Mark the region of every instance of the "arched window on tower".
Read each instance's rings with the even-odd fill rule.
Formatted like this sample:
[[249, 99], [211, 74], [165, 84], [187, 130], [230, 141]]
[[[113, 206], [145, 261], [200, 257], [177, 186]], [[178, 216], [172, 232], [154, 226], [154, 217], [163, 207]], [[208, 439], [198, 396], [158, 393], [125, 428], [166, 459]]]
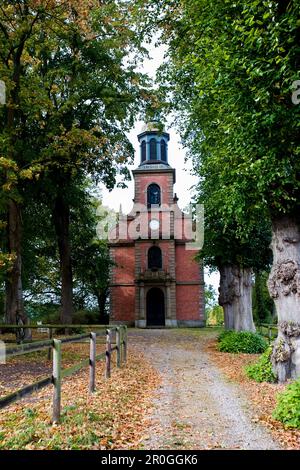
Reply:
[[161, 156], [161, 160], [166, 162], [167, 160], [167, 148], [165, 140], [161, 140], [160, 144]]
[[157, 160], [157, 145], [156, 140], [157, 139], [153, 138], [151, 139], [150, 140], [150, 160]]
[[149, 248], [148, 253], [148, 269], [155, 270], [162, 269], [162, 254], [161, 249], [157, 246], [153, 246]]
[[142, 162], [146, 161], [146, 141], [143, 141], [141, 145], [141, 160]]
[[160, 205], [161, 203], [161, 193], [160, 188], [157, 184], [153, 183], [149, 185], [147, 191], [147, 206], [150, 207], [152, 206], [150, 205]]

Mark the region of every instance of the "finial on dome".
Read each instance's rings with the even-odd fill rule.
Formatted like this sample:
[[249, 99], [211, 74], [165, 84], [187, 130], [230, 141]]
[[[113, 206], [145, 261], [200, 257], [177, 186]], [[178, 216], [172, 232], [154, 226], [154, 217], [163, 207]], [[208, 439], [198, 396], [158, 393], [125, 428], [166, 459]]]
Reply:
[[150, 121], [146, 123], [142, 126], [141, 132], [144, 133], [142, 132], [162, 131], [163, 133], [164, 129], [161, 126], [157, 121]]
[[157, 114], [155, 118], [150, 121], [146, 122], [142, 128], [141, 133], [137, 136], [140, 143], [141, 153], [141, 165], [158, 163], [168, 165], [168, 148], [169, 134], [165, 130], [163, 125], [158, 118]]
[[142, 128], [141, 132], [156, 132], [165, 133], [166, 131], [164, 126], [162, 122], [161, 114], [157, 109], [154, 113], [150, 113], [152, 114], [151, 118], [147, 119], [145, 123]]

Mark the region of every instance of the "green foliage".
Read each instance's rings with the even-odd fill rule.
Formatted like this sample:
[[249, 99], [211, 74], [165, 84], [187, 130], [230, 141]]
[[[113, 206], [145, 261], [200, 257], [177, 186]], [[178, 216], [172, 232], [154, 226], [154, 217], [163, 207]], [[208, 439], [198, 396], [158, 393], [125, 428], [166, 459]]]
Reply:
[[232, 330], [224, 330], [219, 334], [217, 339], [218, 343], [222, 342], [223, 340], [224, 339], [232, 333]]
[[24, 412], [25, 417], [28, 418], [32, 419], [36, 417], [37, 415], [37, 411], [34, 409], [30, 408], [26, 408]]
[[205, 284], [205, 305], [206, 315], [208, 314], [209, 310], [213, 308], [217, 303], [216, 297], [217, 297], [216, 291], [215, 290], [211, 284]]
[[205, 202], [206, 214], [206, 241], [203, 253], [208, 263], [215, 266], [223, 262], [237, 262], [258, 269], [265, 269], [270, 261], [268, 254], [268, 239], [270, 235], [270, 219], [284, 213], [299, 213], [300, 189], [300, 164], [299, 125], [300, 107], [291, 104], [292, 83], [299, 78], [299, 22], [300, 6], [299, 1], [282, 2], [270, 1], [188, 0], [177, 4], [174, 9], [168, 8], [164, 20], [164, 39], [169, 43], [168, 62], [161, 71], [162, 91], [171, 108], [177, 112], [176, 122], [193, 163], [194, 170], [200, 177], [197, 199]]
[[81, 310], [75, 311], [73, 317], [73, 322], [71, 323], [78, 324], [97, 324], [101, 323], [97, 309], [93, 309], [87, 310]]
[[25, 309], [27, 316], [33, 324], [34, 323], [41, 320], [43, 324], [51, 323], [55, 324], [59, 323], [59, 312], [60, 304], [53, 302], [40, 302], [29, 300], [25, 302]]
[[[25, 310], [30, 322], [35, 323], [38, 321], [42, 321], [43, 324], [60, 324], [60, 306], [61, 305], [49, 302], [45, 303], [39, 303], [32, 301], [27, 301], [25, 306]], [[101, 324], [101, 318], [99, 314], [99, 310], [95, 307], [93, 308], [91, 307], [78, 310], [79, 309], [75, 309], [72, 319], [72, 322], [74, 325], [79, 324]]]
[[270, 323], [274, 322], [273, 314], [274, 310], [274, 303], [272, 299], [269, 294], [267, 286], [267, 281], [269, 273], [265, 271], [263, 272], [255, 272], [255, 282], [253, 290], [252, 300], [253, 304], [252, 303], [253, 314], [254, 320], [258, 323]]
[[251, 379], [255, 380], [257, 382], [269, 382], [271, 383], [276, 382], [276, 377], [272, 369], [272, 364], [270, 359], [272, 352], [272, 348], [268, 347], [264, 353], [260, 357], [257, 363], [247, 366], [245, 368], [246, 375]]
[[206, 324], [209, 326], [220, 326], [224, 324], [224, 313], [223, 308], [219, 305], [214, 305], [208, 312], [206, 316]]
[[224, 315], [223, 308], [218, 305], [217, 299], [217, 295], [212, 285], [205, 285], [205, 314], [206, 322], [207, 326], [219, 326], [223, 325], [224, 321]]
[[[107, 293], [108, 247], [93, 242], [92, 236], [94, 217], [86, 230], [82, 230], [84, 240], [80, 240], [78, 223], [76, 217], [82, 222], [83, 217], [78, 216], [80, 199], [74, 204], [76, 188], [80, 189], [88, 174], [95, 184], [101, 181], [112, 190], [119, 174], [122, 181], [129, 178], [128, 162], [133, 160], [133, 149], [126, 132], [132, 127], [137, 114], [142, 113], [152, 98], [149, 78], [138, 70], [146, 50], [142, 45], [144, 35], [142, 31], [143, 15], [136, 21], [141, 6], [135, 2], [113, 0], [101, 4], [96, 0], [78, 0], [62, 2], [28, 1], [17, 0], [13, 2], [4, 2], [0, 10], [0, 78], [6, 85], [6, 104], [0, 106], [0, 218], [11, 223], [7, 213], [12, 199], [22, 214], [18, 227], [8, 231], [6, 222], [0, 222], [0, 281], [17, 285], [19, 294], [24, 283], [26, 307], [30, 310], [33, 297], [37, 304], [52, 302], [57, 305], [60, 301], [61, 292], [74, 287], [75, 309], [93, 308], [96, 296], [103, 318]], [[62, 258], [69, 267], [69, 279], [62, 282]], [[7, 309], [14, 315], [14, 299], [8, 296]], [[23, 262], [24, 270], [16, 268], [15, 258]], [[74, 284], [72, 280], [72, 261], [74, 261]], [[7, 232], [14, 239], [7, 243]], [[22, 247], [18, 240], [22, 231]], [[58, 257], [56, 242], [61, 250]], [[70, 316], [73, 309], [68, 305]]]
[[277, 400], [277, 405], [273, 413], [273, 417], [277, 420], [280, 421], [288, 427], [295, 428], [300, 428], [300, 379], [288, 385], [284, 392], [280, 393]]
[[238, 353], [248, 353], [253, 354], [260, 353], [265, 351], [268, 345], [265, 339], [258, 334], [250, 332], [242, 331], [224, 331], [219, 335], [218, 342], [218, 348], [221, 352]]
[[[108, 323], [107, 304], [109, 269], [111, 263], [107, 243], [96, 239], [96, 228], [99, 218], [96, 213], [96, 208], [100, 201], [94, 198], [95, 187], [88, 178], [81, 182], [75, 181], [69, 187], [69, 194], [71, 211], [70, 224], [70, 241], [72, 252], [74, 323]], [[45, 323], [60, 323], [60, 293], [61, 289], [59, 256], [51, 214], [51, 204], [44, 193], [38, 202], [31, 193], [31, 201], [23, 212], [24, 239], [23, 246], [23, 282], [25, 293], [25, 312], [32, 321], [41, 320]], [[85, 312], [85, 321], [75, 320], [81, 315], [76, 312]]]

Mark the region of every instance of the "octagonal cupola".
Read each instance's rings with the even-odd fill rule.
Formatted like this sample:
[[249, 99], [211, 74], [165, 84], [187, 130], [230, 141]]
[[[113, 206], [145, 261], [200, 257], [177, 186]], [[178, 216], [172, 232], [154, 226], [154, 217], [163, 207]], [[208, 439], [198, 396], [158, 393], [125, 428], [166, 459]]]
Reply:
[[169, 135], [161, 126], [158, 121], [152, 121], [145, 124], [142, 129], [142, 132], [138, 135], [138, 139], [140, 144], [140, 165], [156, 164], [154, 163], [164, 164], [168, 166], [168, 147]]

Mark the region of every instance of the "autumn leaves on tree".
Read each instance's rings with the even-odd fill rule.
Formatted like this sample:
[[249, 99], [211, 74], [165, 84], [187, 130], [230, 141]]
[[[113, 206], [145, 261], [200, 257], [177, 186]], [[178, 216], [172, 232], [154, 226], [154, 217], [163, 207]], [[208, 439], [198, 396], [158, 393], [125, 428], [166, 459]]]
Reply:
[[132, 158], [133, 150], [124, 133], [130, 127], [137, 112], [142, 111], [144, 102], [149, 98], [145, 77], [136, 71], [138, 59], [142, 55], [141, 36], [133, 20], [136, 10], [135, 2], [110, 2], [99, 5], [98, 1], [30, 1], [2, 2], [0, 9], [0, 76], [6, 87], [6, 104], [0, 108], [1, 135], [0, 144], [2, 189], [1, 196], [3, 247], [1, 255], [1, 265], [6, 284], [6, 296], [5, 315], [6, 321], [12, 324], [19, 320], [27, 322], [23, 306], [22, 280], [22, 214], [25, 202], [31, 204], [27, 196], [34, 187], [35, 196], [41, 197], [51, 209], [59, 253], [61, 277], [61, 322], [71, 323], [73, 310], [72, 303], [72, 252], [69, 229], [72, 202], [69, 196], [71, 187], [80, 184], [88, 174], [94, 181], [104, 181], [108, 187], [113, 187], [117, 172], [127, 176], [126, 162]]
[[[269, 292], [276, 305], [279, 333], [273, 350], [272, 361], [280, 380], [300, 375], [300, 197], [299, 120], [300, 106], [291, 102], [293, 84], [299, 77], [300, 4], [297, 0], [275, 1], [183, 0], [174, 1], [99, 2], [95, 0], [67, 1], [26, 0], [13, 2], [3, 1], [0, 7], [0, 79], [6, 84], [6, 103], [0, 106], [1, 229], [2, 239], [0, 262], [2, 281], [5, 285], [5, 317], [7, 322], [26, 321], [23, 302], [24, 267], [22, 263], [28, 244], [23, 238], [28, 223], [40, 202], [40, 214], [51, 219], [52, 229], [47, 232], [55, 240], [60, 263], [61, 322], [72, 322], [75, 281], [82, 284], [79, 271], [86, 273], [87, 284], [97, 285], [95, 292], [100, 305], [105, 285], [97, 282], [89, 269], [75, 254], [74, 247], [79, 239], [72, 235], [72, 218], [81, 203], [73, 195], [87, 183], [102, 181], [110, 188], [114, 187], [118, 173], [128, 177], [127, 163], [132, 158], [133, 150], [125, 134], [136, 118], [155, 97], [149, 92], [147, 78], [137, 71], [138, 61], [146, 52], [142, 41], [152, 28], [161, 31], [161, 41], [168, 45], [167, 60], [159, 71], [155, 102], [176, 113], [176, 123], [200, 181], [196, 191], [196, 200], [206, 205], [205, 245], [201, 255], [208, 265], [221, 271], [220, 302], [224, 309], [226, 327], [238, 330], [254, 330], [251, 299], [252, 272], [259, 274], [270, 268]], [[87, 244], [82, 252], [92, 257], [99, 249]]]

